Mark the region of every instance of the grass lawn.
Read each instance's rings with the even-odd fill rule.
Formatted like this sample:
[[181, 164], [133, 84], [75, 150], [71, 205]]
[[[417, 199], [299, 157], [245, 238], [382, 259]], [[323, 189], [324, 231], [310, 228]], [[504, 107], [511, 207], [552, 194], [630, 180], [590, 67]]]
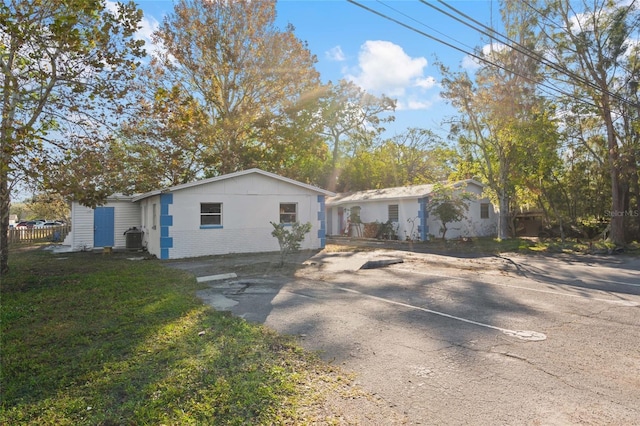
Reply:
[[219, 424], [294, 424], [315, 423], [309, 407], [322, 403], [323, 393], [332, 392], [347, 378], [297, 347], [292, 340], [205, 306], [194, 296], [198, 285], [194, 277], [180, 271], [166, 268], [156, 260], [129, 261], [124, 254], [74, 253], [57, 254], [34, 248], [17, 250], [10, 251], [10, 274], [2, 277], [0, 299], [1, 309], [0, 424], [66, 425]]

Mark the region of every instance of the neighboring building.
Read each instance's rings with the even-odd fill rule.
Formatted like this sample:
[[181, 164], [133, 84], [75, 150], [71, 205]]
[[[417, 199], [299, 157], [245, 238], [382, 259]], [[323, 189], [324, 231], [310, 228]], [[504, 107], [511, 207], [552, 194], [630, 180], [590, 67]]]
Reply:
[[142, 246], [162, 260], [234, 253], [266, 252], [279, 250], [278, 242], [271, 234], [273, 227], [270, 222], [290, 224], [297, 221], [301, 223], [310, 222], [313, 228], [303, 241], [301, 249], [323, 249], [325, 242], [325, 196], [335, 195], [322, 189], [257, 169], [251, 169], [129, 197], [111, 197], [104, 206], [93, 209], [85, 208], [74, 202], [72, 210], [72, 249], [108, 247], [127, 248], [125, 231], [133, 227], [142, 232]]
[[[402, 240], [407, 239], [426, 241], [431, 238], [440, 236], [441, 222], [430, 216], [427, 210], [430, 195], [434, 189], [434, 185], [426, 184], [346, 193], [327, 198], [326, 202], [327, 212], [327, 235], [347, 235], [355, 237], [371, 237], [366, 224], [377, 222], [381, 224], [390, 223], [397, 238]], [[446, 238], [493, 236], [497, 233], [497, 216], [490, 201], [482, 196], [484, 185], [474, 180], [466, 180], [452, 184], [460, 190], [474, 194], [477, 198], [470, 201], [466, 219], [447, 225]]]
[[521, 211], [515, 214], [515, 219], [516, 237], [538, 237], [543, 229], [544, 212], [541, 210], [524, 210], [526, 211]]

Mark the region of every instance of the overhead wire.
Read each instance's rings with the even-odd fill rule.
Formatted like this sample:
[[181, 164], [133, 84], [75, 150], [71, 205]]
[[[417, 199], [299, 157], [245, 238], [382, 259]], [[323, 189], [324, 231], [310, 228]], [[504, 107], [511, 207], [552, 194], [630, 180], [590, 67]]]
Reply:
[[[456, 8], [441, 0], [435, 0], [437, 1], [456, 13], [481, 27], [482, 29], [468, 23], [424, 0], [420, 0], [420, 2], [446, 15], [468, 27], [486, 36], [507, 46], [512, 49], [537, 61], [558, 72], [578, 81], [582, 84], [597, 90], [602, 89], [594, 83], [579, 75], [550, 61], [543, 56], [518, 42], [507, 36], [483, 24]], [[627, 100], [620, 97], [617, 94], [609, 92], [610, 96], [615, 97], [620, 101], [626, 102]]]
[[[549, 20], [548, 16], [537, 8], [532, 5], [530, 1], [524, 0], [518, 0], [522, 3], [537, 14], [540, 18], [548, 23], [556, 29], [561, 28], [561, 26], [557, 24], [553, 21]], [[619, 66], [631, 76], [634, 72], [626, 67], [623, 63]], [[632, 0], [627, 6], [627, 11], [631, 10], [632, 7], [634, 7], [638, 0]], [[635, 104], [636, 107], [640, 106], [639, 104]]]
[[554, 70], [574, 80], [587, 87], [599, 92], [605, 93], [612, 98], [618, 101], [636, 107], [640, 106], [632, 101], [610, 90], [606, 90], [582, 76], [549, 60], [543, 56], [509, 37], [483, 24], [456, 8], [442, 0], [436, 0], [436, 1], [468, 20], [480, 26], [482, 29], [478, 28], [424, 0], [420, 0], [420, 2], [476, 31], [477, 31], [493, 40], [497, 41], [520, 53], [525, 55]]
[[[362, 4], [354, 0], [346, 0], [351, 3], [367, 11], [372, 13], [423, 36], [453, 49], [471, 57], [478, 61], [518, 76], [530, 82], [538, 85], [554, 92], [560, 93], [566, 96], [591, 106], [597, 108], [597, 105], [576, 96], [557, 87], [535, 80], [530, 77], [522, 75], [504, 66], [477, 54], [466, 50], [443, 40], [392, 17]], [[397, 10], [388, 5], [384, 5], [391, 9], [397, 12]], [[380, 0], [377, 2], [382, 3]]]

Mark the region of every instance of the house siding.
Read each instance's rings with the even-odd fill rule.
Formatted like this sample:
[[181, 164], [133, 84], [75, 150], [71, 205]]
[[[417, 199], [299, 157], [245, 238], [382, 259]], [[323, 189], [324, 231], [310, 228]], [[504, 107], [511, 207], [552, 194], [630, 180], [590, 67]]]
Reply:
[[[84, 206], [75, 201], [72, 204], [71, 224], [72, 229], [69, 237], [65, 240], [65, 244], [68, 243], [74, 251], [88, 250], [98, 248], [94, 243], [94, 216], [95, 210], [89, 207]], [[136, 227], [140, 228], [140, 207], [137, 203], [133, 203], [129, 198], [122, 199], [108, 199], [106, 203], [102, 207], [114, 207], [114, 248], [119, 249], [126, 248], [126, 237], [123, 233], [131, 227]]]
[[[482, 188], [475, 185], [468, 185], [464, 190], [475, 195], [477, 198], [472, 200], [467, 203], [469, 208], [466, 214], [466, 218], [461, 221], [447, 224], [447, 228], [446, 239], [453, 239], [463, 237], [486, 237], [496, 235], [497, 227], [497, 217], [490, 201], [486, 198], [480, 198], [483, 192]], [[441, 221], [437, 220], [432, 215], [428, 221], [431, 236], [438, 238], [441, 237]], [[485, 219], [480, 218], [481, 214], [480, 212], [482, 203], [489, 203], [489, 218]]]
[[115, 207], [114, 214], [114, 231], [115, 241], [114, 248], [119, 249], [126, 248], [126, 237], [125, 232], [132, 227], [141, 228], [140, 205], [127, 200], [112, 205]]
[[[393, 224], [398, 239], [403, 240], [408, 239], [425, 241], [431, 238], [440, 236], [441, 221], [430, 215], [427, 209], [429, 198], [427, 194], [407, 196], [400, 198], [387, 197], [383, 198], [364, 198], [358, 199], [358, 194], [367, 194], [366, 190], [364, 193], [353, 193], [347, 200], [338, 196], [339, 202], [335, 202], [331, 199], [327, 200], [326, 208], [329, 213], [327, 220], [329, 224], [328, 229], [332, 235], [338, 235], [340, 230], [345, 229], [349, 218], [349, 210], [356, 206], [360, 207], [360, 218], [363, 223], [370, 223], [375, 222], [384, 223], [389, 220], [389, 205], [398, 205], [398, 221]], [[481, 198], [484, 189], [479, 184], [470, 182], [463, 190], [475, 194], [477, 198], [468, 202], [469, 208], [465, 218], [461, 221], [447, 224], [447, 238], [494, 236], [496, 232], [497, 217], [491, 203], [485, 198]], [[489, 218], [485, 219], [480, 218], [481, 203], [489, 203]], [[339, 213], [342, 208], [345, 212], [340, 223]], [[409, 187], [399, 188], [407, 193]]]
[[[160, 230], [149, 230], [147, 248], [149, 252], [163, 259], [174, 259], [212, 255], [274, 251], [279, 250], [278, 242], [271, 234], [273, 227], [270, 222], [279, 223], [279, 203], [297, 203], [297, 220], [302, 223], [312, 222], [312, 231], [305, 236], [301, 249], [320, 249], [324, 243], [324, 196], [289, 183], [258, 174], [249, 174], [241, 176], [190, 187], [141, 201], [150, 204], [157, 203], [160, 207]], [[200, 227], [200, 203], [222, 203], [222, 224], [217, 226]], [[147, 207], [147, 217], [150, 213], [151, 207]]]
[[80, 205], [79, 203], [74, 201], [72, 204], [72, 208], [71, 221], [72, 229], [69, 235], [71, 240], [70, 245], [73, 251], [78, 251], [93, 249], [94, 228], [93, 224], [94, 216], [94, 209]]

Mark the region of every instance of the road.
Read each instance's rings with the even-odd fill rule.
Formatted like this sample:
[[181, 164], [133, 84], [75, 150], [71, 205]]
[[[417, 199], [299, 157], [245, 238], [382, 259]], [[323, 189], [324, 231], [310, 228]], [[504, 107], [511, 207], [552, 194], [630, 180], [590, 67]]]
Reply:
[[410, 424], [539, 424], [550, 425], [581, 424], [640, 424], [640, 261], [629, 257], [519, 256], [488, 257], [484, 259], [452, 259], [442, 256], [386, 251], [385, 255], [405, 260], [379, 269], [357, 270], [364, 254], [329, 255], [311, 259], [311, 265], [298, 271], [295, 278], [251, 278], [212, 283], [210, 291], [202, 294], [203, 298], [251, 321], [260, 321], [279, 332], [299, 336], [302, 346], [319, 353], [326, 360], [356, 374], [358, 384], [406, 416]]

